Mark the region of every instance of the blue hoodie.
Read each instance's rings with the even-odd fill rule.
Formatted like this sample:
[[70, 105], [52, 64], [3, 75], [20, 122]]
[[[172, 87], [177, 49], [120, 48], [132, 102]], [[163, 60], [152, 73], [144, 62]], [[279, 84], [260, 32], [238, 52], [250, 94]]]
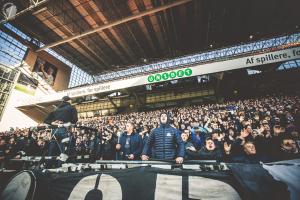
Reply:
[[207, 131], [204, 128], [200, 127], [200, 137], [197, 137], [197, 133], [196, 135], [195, 130], [193, 127], [191, 130], [191, 141], [194, 146], [197, 150], [201, 149], [205, 141], [205, 135]]

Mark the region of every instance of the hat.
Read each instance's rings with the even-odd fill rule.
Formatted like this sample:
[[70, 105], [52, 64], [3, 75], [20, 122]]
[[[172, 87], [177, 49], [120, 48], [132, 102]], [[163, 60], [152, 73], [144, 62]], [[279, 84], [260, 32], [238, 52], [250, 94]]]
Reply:
[[68, 96], [64, 96], [62, 99], [62, 101], [68, 101], [72, 99]]

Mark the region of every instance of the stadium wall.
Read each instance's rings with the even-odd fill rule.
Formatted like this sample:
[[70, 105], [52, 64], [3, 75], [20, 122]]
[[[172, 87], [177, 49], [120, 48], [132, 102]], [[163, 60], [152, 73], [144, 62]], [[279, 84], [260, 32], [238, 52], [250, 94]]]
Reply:
[[32, 119], [16, 108], [21, 103], [25, 100], [25, 101], [30, 99], [31, 97], [32, 99], [32, 95], [25, 92], [17, 89], [14, 89], [11, 91], [11, 95], [4, 111], [2, 119], [0, 123], [0, 131], [6, 131], [10, 129], [11, 127], [13, 128], [17, 127], [22, 128], [33, 126], [34, 126], [38, 123]]
[[[8, 130], [12, 127], [13, 128], [18, 127], [20, 128], [34, 126], [39, 122], [43, 121], [44, 118], [47, 113], [45, 111], [37, 112], [34, 110], [29, 108], [28, 110], [17, 108], [21, 105], [30, 103], [34, 99], [40, 96], [46, 96], [57, 92], [51, 87], [41, 78], [35, 79], [32, 75], [30, 71], [30, 65], [24, 63], [21, 68], [18, 68], [18, 73], [22, 74], [28, 77], [29, 82], [25, 83], [21, 81], [21, 74], [18, 79], [19, 80], [14, 80], [13, 86], [10, 92], [2, 117], [0, 121], [0, 131], [4, 131]], [[29, 83], [31, 82], [30, 79], [38, 82], [38, 85], [36, 87], [32, 87]], [[27, 112], [30, 111], [30, 114]]]

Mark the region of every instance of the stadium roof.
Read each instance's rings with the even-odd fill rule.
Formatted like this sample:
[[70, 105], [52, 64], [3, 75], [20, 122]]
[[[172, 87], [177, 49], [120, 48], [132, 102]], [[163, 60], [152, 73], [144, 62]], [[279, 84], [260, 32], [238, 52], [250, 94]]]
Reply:
[[[142, 62], [149, 62], [163, 59], [172, 58], [205, 50], [238, 44], [252, 40], [256, 40], [273, 37], [285, 33], [299, 32], [299, 25], [300, 14], [299, 10], [300, 0], [275, 0], [271, 1], [251, 0], [247, 1], [233, 0], [224, 1], [216, 0], [49, 0], [39, 6], [11, 21], [13, 25], [29, 36], [35, 38], [61, 55], [89, 73], [95, 75], [108, 71], [119, 70], [125, 66], [129, 67]], [[24, 1], [15, 1], [18, 11], [30, 7], [29, 0]]]

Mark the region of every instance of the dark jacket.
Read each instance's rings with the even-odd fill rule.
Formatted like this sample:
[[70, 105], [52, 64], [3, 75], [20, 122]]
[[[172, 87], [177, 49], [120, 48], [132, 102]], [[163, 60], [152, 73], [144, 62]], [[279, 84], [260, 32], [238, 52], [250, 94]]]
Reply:
[[259, 155], [255, 154], [256, 155], [248, 155], [244, 153], [244, 154], [238, 156], [234, 156], [231, 161], [235, 163], [240, 163], [253, 164], [257, 164], [261, 162], [270, 162], [270, 158], [266, 157], [268, 156]]
[[[133, 154], [134, 155], [134, 159], [139, 159], [140, 155], [142, 151], [143, 141], [140, 135], [134, 132], [129, 136], [130, 140], [130, 145], [129, 154]], [[121, 149], [120, 150], [122, 155], [121, 158], [123, 159], [127, 159], [127, 157], [125, 157], [129, 155], [125, 155], [125, 151], [126, 151], [125, 147], [127, 135], [126, 131], [125, 134], [124, 132], [120, 137], [119, 144], [121, 145]]]
[[46, 124], [50, 124], [55, 121], [58, 120], [63, 122], [64, 123], [70, 122], [73, 124], [75, 124], [78, 120], [77, 112], [76, 108], [71, 105], [70, 103], [66, 102], [62, 102], [55, 110], [48, 115], [44, 121]]
[[153, 129], [151, 132], [148, 140], [144, 147], [142, 155], [148, 155], [149, 153], [149, 149], [153, 148], [152, 154], [153, 158], [158, 159], [173, 159], [177, 157], [183, 157], [184, 159], [185, 154], [185, 150], [183, 142], [180, 136], [180, 132], [176, 129], [170, 126], [168, 122], [170, 121], [168, 120], [169, 121], [165, 124], [160, 124], [162, 125], [158, 128]]
[[[142, 152], [149, 138], [149, 135], [151, 134], [147, 134], [143, 136], [145, 137], [142, 138], [142, 145], [143, 143], [142, 148]], [[147, 155], [152, 155], [151, 147], [150, 149], [149, 147]]]
[[275, 154], [274, 160], [277, 161], [287, 160], [300, 159], [300, 152], [296, 153], [293, 153], [285, 151], [282, 149], [280, 149], [276, 155]]
[[18, 139], [16, 146], [16, 150], [17, 152], [22, 151], [23, 151], [27, 154], [25, 155], [35, 155], [36, 147], [37, 145], [35, 140], [31, 137], [22, 137]]
[[222, 160], [223, 156], [222, 152], [217, 148], [215, 148], [215, 149], [211, 151], [207, 150], [204, 146], [199, 152], [199, 156], [200, 160], [215, 160], [219, 161]]
[[114, 134], [113, 134], [111, 139], [103, 141], [103, 139], [100, 140], [104, 142], [101, 145], [101, 156], [103, 160], [114, 160], [116, 156], [116, 147], [115, 149], [117, 142], [117, 136]]
[[198, 152], [195, 152], [189, 151], [189, 154], [192, 159], [199, 160], [214, 160], [221, 161], [223, 159], [223, 155], [221, 150], [217, 148], [216, 148], [212, 151], [207, 150], [204, 145]]
[[143, 143], [143, 148], [145, 146], [149, 138], [149, 134], [145, 135], [142, 139]]
[[271, 153], [271, 144], [272, 138], [269, 138], [263, 137], [259, 135], [259, 136], [256, 137], [254, 141], [255, 143], [255, 144], [258, 154], [265, 155], [270, 155]]
[[[233, 140], [232, 146], [232, 150], [231, 152], [232, 156], [239, 156], [243, 154], [244, 150], [243, 151], [243, 146], [242, 144], [243, 140], [239, 138], [237, 138], [234, 142]], [[253, 141], [253, 137], [250, 135], [248, 135], [245, 139], [246, 143], [248, 141]]]
[[70, 136], [69, 137], [69, 141], [66, 145], [67, 149], [66, 151], [67, 155], [75, 155], [76, 153], [75, 147], [76, 145], [76, 138], [72, 135]]
[[216, 148], [213, 150], [207, 150], [207, 149], [204, 145], [199, 151], [195, 152], [189, 151], [188, 153], [191, 158], [191, 159], [200, 160], [210, 160], [223, 161], [223, 155], [222, 151], [218, 148]]
[[195, 156], [194, 152], [188, 149], [190, 147], [194, 147], [193, 143], [186, 141], [188, 142], [183, 142], [185, 149], [185, 159], [196, 159], [194, 158], [198, 156]]

